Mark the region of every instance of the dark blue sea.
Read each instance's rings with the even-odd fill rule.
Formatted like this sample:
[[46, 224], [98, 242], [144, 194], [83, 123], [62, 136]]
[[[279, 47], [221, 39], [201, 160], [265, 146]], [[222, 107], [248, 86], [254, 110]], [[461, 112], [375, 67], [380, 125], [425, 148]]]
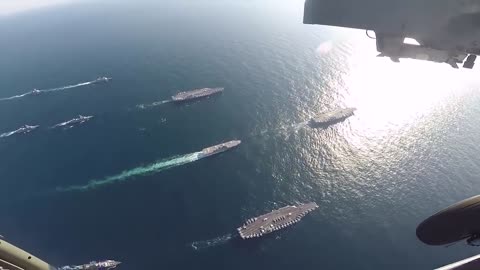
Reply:
[[[376, 56], [375, 41], [367, 38], [363, 31], [302, 24], [303, 0], [198, 0], [126, 1], [79, 1], [0, 16], [0, 98], [13, 97], [37, 89], [50, 91], [0, 101], [0, 134], [12, 131], [25, 124], [41, 126], [28, 134], [0, 138], [0, 232], [6, 239], [54, 265], [81, 264], [92, 260], [113, 259], [124, 262], [119, 269], [131, 270], [146, 269], [431, 269], [480, 253], [479, 249], [461, 243], [447, 248], [426, 246], [416, 238], [415, 229], [422, 220], [454, 202], [480, 193], [480, 83], [477, 70], [454, 70], [447, 65], [405, 60], [399, 64]], [[294, 226], [261, 239], [246, 242], [234, 237], [235, 229], [246, 219], [286, 205], [314, 201], [321, 207]], [[177, 92], [204, 87], [225, 87], [223, 94], [193, 103], [136, 107], [164, 100]], [[311, 129], [304, 122], [319, 113], [346, 106], [357, 108], [356, 115], [343, 122], [325, 129]], [[233, 139], [242, 139], [241, 147], [217, 156], [196, 161], [189, 155], [209, 146]], [[80, 114], [94, 116], [93, 120], [69, 129], [50, 129], [53, 125], [75, 118]], [[100, 76], [112, 76], [114, 81], [106, 84], [75, 85], [91, 81]]]

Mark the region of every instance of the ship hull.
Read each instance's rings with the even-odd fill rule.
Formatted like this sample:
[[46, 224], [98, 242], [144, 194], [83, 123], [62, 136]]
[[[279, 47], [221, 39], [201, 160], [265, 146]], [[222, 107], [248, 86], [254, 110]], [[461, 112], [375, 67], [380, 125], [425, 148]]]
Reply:
[[313, 128], [317, 128], [326, 127], [340, 123], [344, 121], [351, 116], [346, 116], [344, 117], [338, 118], [326, 121], [318, 121], [311, 119], [309, 122], [309, 126]]
[[241, 142], [240, 140], [235, 140], [224, 143], [205, 148], [199, 153], [198, 158], [203, 158], [212, 156], [217, 155], [230, 150], [237, 147]]
[[344, 121], [348, 118], [354, 115], [354, 113], [356, 109], [354, 108], [346, 108], [348, 109], [343, 109], [335, 111], [328, 113], [322, 114], [317, 117], [310, 119], [309, 124], [312, 128], [327, 127]]
[[229, 149], [221, 151], [220, 151], [213, 153], [208, 154], [202, 153], [201, 153], [197, 156], [200, 158], [204, 158], [214, 156], [220, 154], [229, 150]]

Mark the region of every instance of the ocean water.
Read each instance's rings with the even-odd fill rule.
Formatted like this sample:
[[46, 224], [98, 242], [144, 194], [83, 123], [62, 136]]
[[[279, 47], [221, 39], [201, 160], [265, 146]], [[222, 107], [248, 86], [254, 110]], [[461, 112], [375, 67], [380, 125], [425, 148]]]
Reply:
[[[81, 1], [0, 17], [0, 99], [21, 95], [35, 88], [46, 90], [89, 82], [100, 76], [111, 76], [115, 79], [109, 84], [87, 85], [0, 101], [0, 133], [12, 131], [25, 124], [40, 125], [39, 129], [25, 135], [0, 138], [0, 233], [12, 242], [55, 265], [80, 264], [96, 259], [114, 259], [122, 261], [122, 269], [430, 269], [477, 254], [479, 250], [461, 243], [447, 248], [426, 246], [415, 238], [415, 227], [431, 214], [457, 201], [479, 193], [480, 157], [480, 82], [475, 70], [454, 70], [447, 65], [410, 61], [397, 64], [376, 56], [375, 43], [360, 31], [302, 24], [303, 2], [293, 0], [212, 0], [106, 1]], [[315, 200], [320, 207], [295, 226], [258, 240], [241, 241], [234, 236], [235, 228], [248, 218], [285, 205]], [[141, 109], [136, 106], [165, 100], [177, 92], [202, 87], [226, 87], [222, 95], [183, 105], [167, 103]], [[343, 123], [324, 129], [311, 129], [304, 124], [312, 115], [342, 106], [357, 107], [356, 114]], [[194, 153], [205, 147], [232, 139], [243, 140], [239, 148], [211, 158], [195, 161]], [[95, 116], [91, 121], [70, 129], [48, 129], [53, 125], [74, 118], [79, 114]]]

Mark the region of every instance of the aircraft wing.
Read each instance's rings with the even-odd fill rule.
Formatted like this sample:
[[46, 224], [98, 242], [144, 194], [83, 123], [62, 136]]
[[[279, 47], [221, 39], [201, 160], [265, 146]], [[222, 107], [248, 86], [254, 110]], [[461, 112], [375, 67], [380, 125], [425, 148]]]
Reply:
[[455, 263], [447, 265], [443, 267], [435, 269], [436, 270], [476, 270], [480, 269], [480, 255], [477, 255]]
[[[387, 56], [393, 59], [404, 58], [413, 58], [448, 63], [454, 66], [461, 62], [471, 54], [470, 61], [475, 61], [475, 55], [480, 55], [480, 0], [347, 0], [306, 0], [304, 14], [304, 24], [318, 24], [370, 30], [374, 31], [377, 39], [377, 50], [382, 53], [381, 56]], [[413, 38], [419, 42], [420, 46], [410, 45], [403, 43], [405, 37]], [[474, 65], [470, 63], [466, 67], [470, 68]]]

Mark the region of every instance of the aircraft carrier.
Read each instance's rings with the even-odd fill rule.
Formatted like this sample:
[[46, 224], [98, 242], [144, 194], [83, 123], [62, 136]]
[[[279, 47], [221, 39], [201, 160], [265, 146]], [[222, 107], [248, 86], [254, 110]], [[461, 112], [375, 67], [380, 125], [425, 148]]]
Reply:
[[198, 157], [199, 159], [202, 158], [218, 154], [224, 152], [233, 148], [239, 145], [242, 142], [239, 140], [234, 140], [205, 148], [201, 151]]
[[236, 228], [242, 239], [257, 238], [262, 236], [287, 227], [292, 225], [298, 222], [308, 213], [319, 207], [315, 202], [305, 204], [301, 204], [297, 206], [286, 206], [263, 215], [256, 217], [248, 219], [242, 227]]
[[349, 117], [354, 115], [356, 108], [346, 108], [342, 109], [338, 109], [325, 113], [320, 114], [313, 118], [309, 122], [312, 127], [316, 127], [326, 125], [334, 124], [342, 121]]
[[223, 92], [224, 88], [204, 88], [200, 89], [196, 89], [194, 90], [181, 92], [171, 97], [173, 102], [180, 102], [192, 100], [209, 96], [219, 93]]

